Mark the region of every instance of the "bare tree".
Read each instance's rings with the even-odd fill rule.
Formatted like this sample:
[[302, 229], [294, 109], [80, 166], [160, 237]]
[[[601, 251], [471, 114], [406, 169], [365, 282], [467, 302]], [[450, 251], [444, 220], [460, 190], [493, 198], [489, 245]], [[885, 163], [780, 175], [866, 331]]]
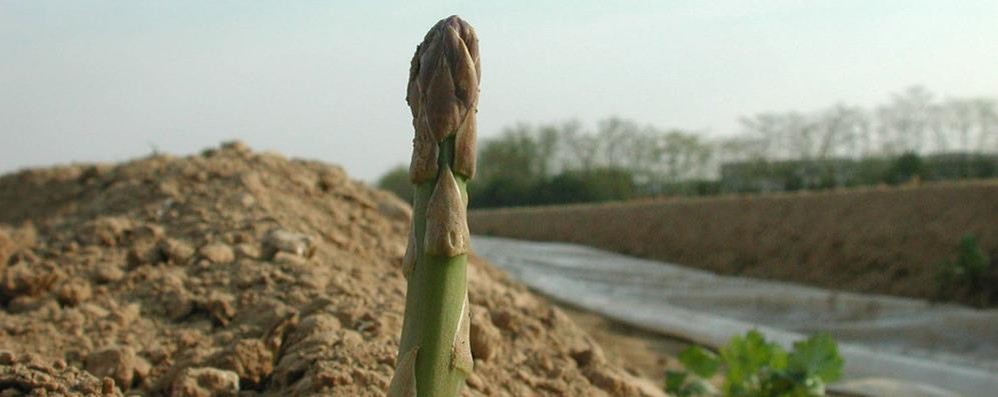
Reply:
[[[976, 148], [976, 152], [994, 151], [998, 151], [998, 101], [991, 98], [977, 98], [972, 100], [976, 113], [978, 134]], [[968, 147], [967, 150], [972, 150]]]
[[618, 168], [622, 166], [622, 162], [628, 151], [628, 147], [629, 143], [633, 142], [639, 130], [637, 124], [633, 122], [619, 117], [614, 116], [603, 120], [598, 123], [596, 139], [599, 144], [601, 153], [606, 166], [612, 168]]
[[930, 116], [933, 103], [933, 95], [922, 86], [912, 86], [901, 93], [893, 95], [890, 104], [881, 106], [877, 110], [877, 118], [881, 149], [886, 154], [898, 154], [904, 152], [921, 152], [924, 148], [926, 134], [931, 128]]
[[646, 180], [651, 180], [653, 176], [656, 160], [656, 152], [655, 147], [658, 137], [663, 133], [654, 126], [648, 125], [637, 131], [632, 131], [627, 134], [625, 148], [625, 158], [622, 162], [624, 166], [631, 170], [638, 176]]
[[779, 114], [773, 113], [762, 113], [751, 117], [743, 117], [739, 120], [742, 126], [743, 132], [745, 139], [741, 141], [742, 145], [741, 148], [747, 148], [744, 144], [748, 141], [753, 141], [752, 145], [754, 150], [759, 152], [757, 157], [770, 158], [770, 159], [784, 157], [785, 140], [782, 130], [782, 118]]
[[599, 149], [599, 144], [595, 137], [590, 134], [584, 133], [579, 122], [574, 120], [569, 122], [564, 123], [561, 128], [561, 140], [564, 144], [572, 168], [576, 168], [588, 172], [595, 168]]
[[818, 127], [812, 118], [798, 112], [788, 112], [782, 115], [780, 126], [780, 130], [789, 151], [788, 158], [792, 158], [808, 160], [816, 158], [819, 151], [819, 146]]
[[558, 172], [563, 168], [559, 156], [561, 140], [559, 131], [557, 127], [552, 125], [541, 126], [536, 132], [537, 150], [542, 159], [540, 160], [539, 169], [540, 174], [546, 177], [552, 176]]
[[740, 162], [765, 159], [767, 156], [767, 144], [758, 138], [745, 135], [739, 135], [722, 139], [715, 145], [717, 153], [717, 159], [719, 163]]
[[858, 107], [849, 106], [839, 103], [815, 115], [813, 121], [818, 137], [818, 146], [816, 150], [816, 158], [825, 159], [835, 156], [854, 156], [866, 150], [860, 147], [864, 140], [868, 139], [869, 122], [864, 111]]
[[935, 124], [939, 142], [937, 150], [941, 151], [945, 151], [949, 149], [949, 141], [951, 137], [958, 141], [958, 150], [965, 152], [970, 152], [970, 139], [976, 124], [976, 107], [972, 100], [956, 99], [950, 99], [939, 106], [939, 110], [937, 114], [938, 120]]

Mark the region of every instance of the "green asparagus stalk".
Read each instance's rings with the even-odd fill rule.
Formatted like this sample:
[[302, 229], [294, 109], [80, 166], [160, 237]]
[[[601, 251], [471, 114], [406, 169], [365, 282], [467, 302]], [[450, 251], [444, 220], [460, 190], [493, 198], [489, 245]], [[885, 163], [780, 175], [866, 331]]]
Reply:
[[415, 133], [409, 179], [416, 186], [410, 236], [403, 264], [403, 272], [407, 279], [405, 314], [395, 373], [389, 387], [388, 397], [456, 397], [473, 369], [469, 337], [470, 311], [467, 295], [466, 275], [469, 234], [466, 217], [468, 199], [466, 184], [475, 174], [476, 118], [480, 70], [477, 38], [471, 26], [455, 15], [438, 22], [427, 34], [412, 58], [406, 100], [412, 112]]

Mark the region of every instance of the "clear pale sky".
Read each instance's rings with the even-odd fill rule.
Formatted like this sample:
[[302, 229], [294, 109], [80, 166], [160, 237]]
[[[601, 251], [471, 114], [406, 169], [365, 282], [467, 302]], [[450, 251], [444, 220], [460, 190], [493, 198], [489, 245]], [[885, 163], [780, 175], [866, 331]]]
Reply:
[[459, 14], [475, 27], [480, 38], [483, 70], [479, 111], [479, 135], [487, 137], [518, 121], [537, 123], [577, 118], [588, 124], [612, 114], [663, 127], [698, 129], [717, 136], [737, 131], [737, 117], [765, 111], [810, 110], [840, 101], [871, 106], [912, 84], [921, 84], [941, 96], [998, 96], [998, 1], [788, 1], [476, 1], [403, 2], [77, 1], [0, 0], [0, 173], [24, 167], [81, 161], [114, 161], [144, 155], [154, 150], [184, 155], [235, 137], [258, 149], [341, 164], [354, 178], [371, 181], [393, 165], [408, 162], [412, 130], [404, 96], [410, 57], [427, 29], [444, 16]]

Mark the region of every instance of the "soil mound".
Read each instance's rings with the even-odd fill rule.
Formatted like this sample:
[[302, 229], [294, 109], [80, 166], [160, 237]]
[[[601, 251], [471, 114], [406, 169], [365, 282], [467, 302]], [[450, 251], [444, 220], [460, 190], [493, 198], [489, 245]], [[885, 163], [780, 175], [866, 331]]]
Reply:
[[[393, 370], [404, 305], [405, 284], [400, 268], [407, 235], [409, 207], [390, 194], [351, 180], [340, 168], [313, 161], [289, 160], [277, 154], [253, 152], [240, 143], [229, 143], [190, 157], [153, 156], [117, 165], [76, 165], [23, 171], [0, 177], [0, 395], [88, 395], [223, 396], [384, 395]], [[606, 359], [600, 347], [563, 314], [476, 259], [468, 270], [474, 321], [471, 330], [475, 369], [464, 396], [606, 396], [661, 395], [650, 382], [633, 377]]]

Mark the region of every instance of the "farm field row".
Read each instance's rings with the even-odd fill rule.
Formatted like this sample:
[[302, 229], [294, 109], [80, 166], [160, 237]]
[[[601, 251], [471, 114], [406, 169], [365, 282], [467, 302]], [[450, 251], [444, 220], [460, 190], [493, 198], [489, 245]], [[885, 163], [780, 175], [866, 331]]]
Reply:
[[[983, 252], [993, 258], [998, 254], [998, 179], [972, 182], [931, 184], [896, 188], [885, 187], [826, 192], [638, 201], [602, 204], [480, 210], [468, 214], [472, 233], [538, 241], [556, 241], [576, 243], [636, 256], [670, 262], [720, 273], [778, 280], [849, 291], [931, 299], [938, 297], [940, 264], [953, 259], [962, 236], [974, 235]], [[971, 298], [956, 298], [970, 304]]]

